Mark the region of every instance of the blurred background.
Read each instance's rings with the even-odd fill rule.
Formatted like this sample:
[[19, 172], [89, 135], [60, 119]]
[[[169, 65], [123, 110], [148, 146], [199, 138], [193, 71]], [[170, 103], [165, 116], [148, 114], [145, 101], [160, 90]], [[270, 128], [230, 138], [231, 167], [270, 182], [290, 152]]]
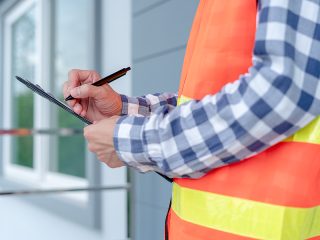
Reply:
[[[75, 68], [96, 70], [104, 76], [128, 66], [132, 66], [132, 71], [111, 85], [120, 93], [135, 96], [166, 91], [177, 92], [185, 49], [189, 33], [198, 2], [193, 0], [19, 0], [0, 0], [0, 191], [37, 189], [82, 188], [97, 186], [115, 186], [120, 189], [89, 192], [45, 194], [34, 194], [19, 196], [0, 196], [0, 239], [20, 240], [61, 239], [93, 240], [104, 239], [116, 239], [163, 240], [164, 222], [170, 198], [170, 185], [155, 174], [141, 174], [125, 168], [113, 170], [102, 164], [86, 150], [86, 144], [82, 135], [83, 124], [79, 120], [60, 110], [32, 93], [13, 77], [18, 75], [38, 84], [57, 97], [62, 98], [62, 83], [67, 80], [68, 71]], [[33, 133], [25, 136], [1, 134], [1, 129], [21, 129], [19, 128], [34, 129]], [[48, 134], [36, 134], [38, 129], [46, 129]]]

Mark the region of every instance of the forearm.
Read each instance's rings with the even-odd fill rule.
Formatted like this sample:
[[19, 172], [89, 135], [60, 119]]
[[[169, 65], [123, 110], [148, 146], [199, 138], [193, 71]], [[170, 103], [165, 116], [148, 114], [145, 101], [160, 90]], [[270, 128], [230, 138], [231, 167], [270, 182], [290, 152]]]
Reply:
[[160, 94], [149, 94], [145, 96], [139, 97], [130, 97], [123, 95], [121, 95], [122, 103], [122, 115], [131, 115], [148, 116], [152, 113], [158, 108], [162, 106], [168, 106], [168, 109], [172, 110], [177, 104], [177, 95], [174, 93], [164, 93]]

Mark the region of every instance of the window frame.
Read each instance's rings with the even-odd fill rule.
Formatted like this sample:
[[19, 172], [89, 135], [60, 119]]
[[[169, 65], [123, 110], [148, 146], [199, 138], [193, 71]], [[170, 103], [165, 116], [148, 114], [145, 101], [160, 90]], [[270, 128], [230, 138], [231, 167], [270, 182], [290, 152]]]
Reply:
[[[50, 1], [50, 9], [47, 13], [48, 16], [51, 15], [50, 20], [47, 18], [47, 22], [51, 22], [51, 24], [47, 24], [47, 27], [43, 30], [47, 32], [43, 36], [46, 37], [51, 36], [43, 42], [49, 43], [45, 49], [49, 50], [43, 56], [50, 56], [46, 65], [47, 66], [53, 66], [47, 69], [44, 79], [46, 78], [51, 80], [49, 84], [47, 84], [46, 89], [50, 89], [50, 92], [58, 96], [58, 93], [56, 93], [56, 86], [52, 78], [56, 77], [55, 76], [55, 57], [56, 57], [54, 49], [56, 47], [55, 36], [56, 22], [54, 18], [56, 15], [56, 8], [57, 1]], [[47, 169], [49, 173], [50, 179], [54, 179], [54, 182], [50, 181], [53, 185], [55, 181], [59, 180], [60, 176], [67, 175], [62, 173], [56, 172], [51, 170], [49, 165], [53, 164], [58, 164], [58, 157], [59, 145], [58, 141], [59, 137], [56, 135], [51, 135], [49, 140], [51, 148], [47, 151], [50, 152], [48, 159], [49, 159]], [[49, 116], [46, 122], [49, 122], [51, 128], [55, 129], [59, 128], [59, 112], [57, 107], [49, 103], [46, 108], [48, 110], [45, 116]], [[93, 53], [87, 56], [89, 64], [86, 69], [97, 69], [96, 58], [98, 57], [94, 57], [94, 52], [96, 48], [93, 41], [88, 41], [89, 52]], [[99, 8], [97, 8], [98, 2], [94, 3], [90, 0], [90, 13], [88, 16], [90, 19], [89, 25], [94, 29], [95, 17], [92, 11], [99, 10]], [[86, 36], [87, 40], [92, 40], [96, 38], [98, 34], [96, 30], [92, 30], [88, 36]], [[76, 179], [78, 178], [81, 182], [84, 178], [74, 176], [72, 178]], [[89, 161], [88, 157], [85, 157], [85, 163]], [[92, 34], [93, 38], [90, 38]], [[61, 180], [64, 181], [63, 177]], [[85, 170], [87, 167], [85, 165]], [[67, 77], [67, 73], [65, 76]]]
[[[0, 81], [0, 91], [2, 93], [0, 108], [3, 112], [10, 112], [10, 106], [12, 103], [7, 104], [4, 100], [7, 99], [11, 100], [7, 86], [11, 86], [10, 78], [11, 70], [11, 32], [9, 28], [34, 4], [36, 4], [36, 42], [38, 49], [36, 76], [34, 80], [46, 89], [52, 89], [52, 75], [53, 69], [51, 69], [53, 58], [52, 48], [53, 44], [53, 18], [51, 0], [26, 0], [22, 2], [17, 0], [9, 0], [0, 12], [0, 35], [5, 36], [4, 42], [0, 42], [0, 48], [3, 53], [0, 58], [0, 67], [4, 81]], [[100, 182], [100, 167], [93, 154], [86, 152], [86, 177], [85, 179], [49, 171], [49, 162], [42, 161], [45, 159], [49, 160], [52, 155], [52, 152], [49, 147], [53, 137], [42, 135], [34, 135], [34, 169], [30, 169], [26, 167], [20, 166], [10, 163], [10, 145], [8, 141], [9, 137], [0, 138], [0, 149], [3, 154], [0, 154], [2, 164], [0, 168], [1, 174], [0, 184], [7, 187], [15, 189], [38, 188], [42, 189], [68, 187], [86, 187], [90, 185], [98, 185]], [[57, 195], [48, 195], [41, 198], [37, 197], [31, 197], [25, 200], [43, 207], [53, 212], [71, 220], [94, 228], [99, 228], [100, 224], [100, 193], [96, 192], [83, 192], [75, 194], [66, 193]], [[52, 105], [44, 100], [39, 96], [34, 95], [34, 128], [43, 128], [47, 129], [54, 125], [54, 121], [52, 121]], [[100, 15], [94, 13], [99, 12], [99, 7], [100, 1], [90, 1], [90, 13], [88, 17], [92, 25], [97, 22]], [[90, 52], [95, 53], [98, 46], [95, 45], [98, 32], [94, 27], [92, 31], [93, 40], [90, 47]], [[11, 113], [5, 119], [0, 118], [0, 128], [6, 128], [10, 127]], [[93, 56], [89, 56], [91, 68], [99, 65], [100, 60]]]
[[[9, 113], [4, 115], [3, 120], [3, 127], [9, 129], [13, 126], [11, 124], [13, 120], [12, 116], [13, 100], [12, 82], [12, 75], [11, 77], [12, 69], [12, 27], [14, 23], [30, 9], [35, 6], [36, 0], [26, 0], [20, 4], [11, 12], [5, 16], [4, 25], [4, 59], [7, 61], [4, 61], [4, 72], [3, 70], [4, 85], [7, 88], [2, 90], [3, 94], [3, 108], [4, 112]], [[12, 159], [12, 150], [11, 137], [6, 136], [3, 141], [3, 148], [4, 170], [5, 175], [19, 176], [23, 178], [28, 179], [31, 181], [36, 181], [37, 179], [36, 175], [38, 174], [36, 170], [37, 169], [36, 162], [33, 162], [33, 169], [13, 164], [9, 161]], [[36, 33], [35, 39], [36, 43], [38, 37]], [[35, 7], [36, 17], [37, 15], [37, 7]], [[36, 70], [36, 78], [38, 78], [37, 69]], [[35, 144], [35, 140], [33, 137], [33, 141]]]

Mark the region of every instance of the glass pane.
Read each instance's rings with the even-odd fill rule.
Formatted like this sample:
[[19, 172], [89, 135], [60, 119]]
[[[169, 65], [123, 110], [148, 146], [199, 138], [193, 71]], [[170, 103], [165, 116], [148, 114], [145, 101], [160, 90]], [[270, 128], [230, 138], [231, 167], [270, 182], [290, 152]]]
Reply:
[[[35, 60], [36, 56], [35, 49], [35, 9], [34, 7], [30, 9], [15, 22], [12, 26], [12, 78], [17, 75], [24, 77], [32, 81], [35, 77]], [[13, 128], [33, 128], [33, 101], [34, 103], [33, 95], [30, 90], [26, 89], [22, 84], [13, 79], [12, 81], [13, 87]], [[13, 147], [13, 157], [11, 161], [16, 164], [28, 167], [33, 167], [33, 137], [16, 137], [12, 139]]]
[[[67, 79], [69, 70], [76, 68], [81, 69], [89, 69], [89, 57], [91, 53], [89, 51], [89, 37], [91, 32], [88, 19], [88, 12], [91, 0], [82, 0], [72, 1], [58, 0], [53, 3], [55, 3], [55, 33], [55, 47], [54, 51], [55, 63], [54, 74], [53, 78], [55, 82], [55, 94], [62, 99], [62, 85]], [[83, 136], [79, 135], [80, 136], [64, 137], [58, 137], [57, 142], [57, 158], [50, 165], [51, 171], [72, 175], [80, 177], [85, 177], [85, 142]], [[84, 126], [81, 121], [67, 113], [58, 109], [58, 127], [63, 128], [83, 128]]]

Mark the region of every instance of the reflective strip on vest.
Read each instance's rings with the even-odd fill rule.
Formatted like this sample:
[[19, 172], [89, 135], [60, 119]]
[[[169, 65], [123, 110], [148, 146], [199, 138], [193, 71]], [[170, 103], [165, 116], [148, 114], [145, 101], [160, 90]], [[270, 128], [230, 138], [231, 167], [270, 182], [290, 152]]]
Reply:
[[[320, 144], [320, 117], [317, 117], [310, 123], [305, 127], [296, 132], [295, 134], [283, 141], [290, 142], [302, 142], [307, 143]], [[179, 96], [178, 101], [178, 105], [181, 105], [193, 99], [185, 96]]]
[[315, 119], [310, 123], [302, 129], [301, 129], [298, 131], [293, 135], [284, 141], [301, 142], [317, 144], [320, 144], [320, 117], [318, 117]]
[[284, 240], [306, 239], [314, 237], [320, 236], [320, 207], [304, 208], [298, 208], [275, 205], [211, 193], [182, 187], [175, 183], [173, 186], [173, 195], [172, 208], [175, 214], [180, 218], [188, 222], [205, 227], [252, 238], [273, 240], [271, 239]]
[[194, 99], [190, 98], [184, 96], [180, 96], [179, 95], [177, 104], [180, 105], [185, 103], [191, 100], [192, 100]]

